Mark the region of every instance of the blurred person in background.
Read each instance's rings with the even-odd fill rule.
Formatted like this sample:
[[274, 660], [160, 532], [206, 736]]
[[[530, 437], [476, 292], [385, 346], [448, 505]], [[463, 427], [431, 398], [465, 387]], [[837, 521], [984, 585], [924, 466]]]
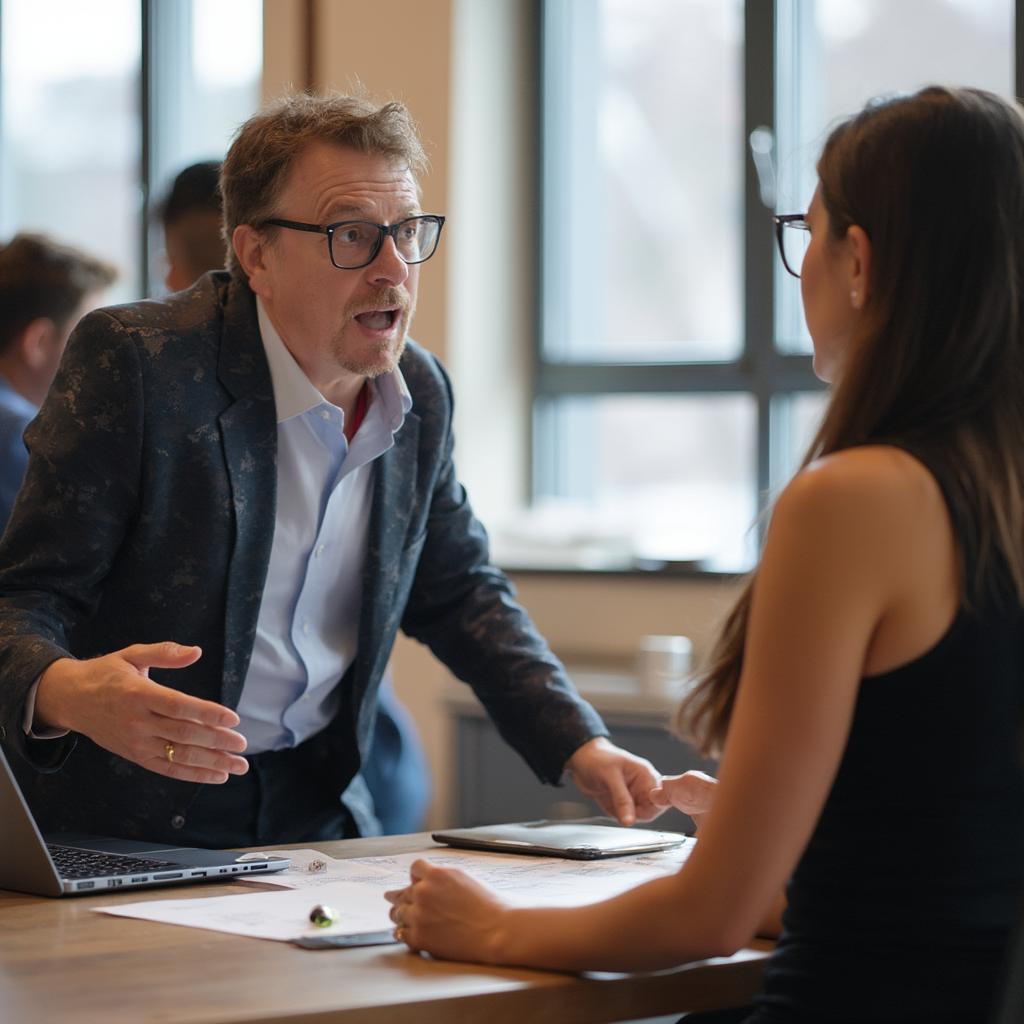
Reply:
[[117, 277], [114, 267], [79, 250], [58, 243], [42, 235], [19, 234], [0, 250], [0, 533], [6, 524], [24, 476], [29, 454], [21, 436], [44, 399], [55, 374], [72, 328], [84, 314], [100, 304], [103, 293]]
[[[419, 831], [423, 825], [432, 790], [430, 769], [412, 717], [396, 696], [389, 671], [383, 679], [378, 695], [378, 708], [371, 747], [361, 772], [368, 786], [384, 834], [399, 834]], [[212, 160], [189, 165], [176, 176], [166, 197], [156, 210], [163, 225], [167, 263], [166, 285], [172, 292], [188, 288], [206, 272], [223, 269], [226, 263], [226, 246], [222, 231], [222, 206], [219, 182], [221, 162]]]
[[221, 199], [219, 189], [220, 161], [211, 160], [189, 165], [176, 176], [168, 193], [156, 210], [163, 227], [167, 269], [165, 284], [170, 292], [186, 289], [207, 271], [224, 269], [226, 248], [222, 233]]

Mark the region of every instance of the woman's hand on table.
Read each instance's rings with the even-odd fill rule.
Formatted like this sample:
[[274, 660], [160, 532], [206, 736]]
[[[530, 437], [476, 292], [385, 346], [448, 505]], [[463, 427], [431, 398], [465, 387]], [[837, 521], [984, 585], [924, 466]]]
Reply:
[[508, 908], [493, 892], [458, 869], [438, 866], [421, 859], [411, 865], [411, 883], [406, 888], [386, 892], [385, 897], [392, 905], [390, 916], [396, 927], [394, 936], [415, 951], [424, 951], [441, 958], [495, 964], [501, 960], [500, 946]]

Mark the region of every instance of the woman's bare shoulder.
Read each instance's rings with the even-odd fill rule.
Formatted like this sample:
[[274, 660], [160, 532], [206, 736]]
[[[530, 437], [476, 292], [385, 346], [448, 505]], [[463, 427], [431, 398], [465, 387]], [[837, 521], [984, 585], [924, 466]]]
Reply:
[[886, 445], [872, 445], [843, 450], [811, 463], [795, 476], [780, 495], [772, 517], [772, 529], [796, 536], [818, 537], [825, 541], [841, 538], [848, 551], [853, 548], [894, 555], [894, 547], [923, 532], [941, 543], [948, 529], [947, 510], [938, 483], [922, 462], [902, 449]]
[[799, 472], [784, 490], [779, 502], [786, 498], [789, 505], [825, 505], [839, 503], [869, 513], [873, 510], [895, 510], [904, 505], [910, 510], [924, 502], [941, 506], [942, 496], [937, 483], [929, 469], [918, 459], [903, 449], [890, 445], [875, 444], [846, 449], [816, 460]]

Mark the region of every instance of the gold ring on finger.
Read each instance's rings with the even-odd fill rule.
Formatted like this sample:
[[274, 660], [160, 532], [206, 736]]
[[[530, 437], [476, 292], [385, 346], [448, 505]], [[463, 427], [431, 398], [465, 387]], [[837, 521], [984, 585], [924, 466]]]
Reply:
[[165, 744], [165, 751], [167, 762], [173, 764], [174, 762], [175, 746], [169, 742]]

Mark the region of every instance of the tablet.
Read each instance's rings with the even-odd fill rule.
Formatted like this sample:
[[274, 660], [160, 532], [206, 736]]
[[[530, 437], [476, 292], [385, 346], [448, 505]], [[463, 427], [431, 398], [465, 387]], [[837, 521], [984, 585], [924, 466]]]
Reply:
[[681, 845], [687, 838], [684, 834], [588, 823], [539, 820], [535, 821], [445, 830], [432, 833], [432, 838], [437, 842], [455, 847], [509, 853], [542, 855], [587, 860], [659, 851]]

